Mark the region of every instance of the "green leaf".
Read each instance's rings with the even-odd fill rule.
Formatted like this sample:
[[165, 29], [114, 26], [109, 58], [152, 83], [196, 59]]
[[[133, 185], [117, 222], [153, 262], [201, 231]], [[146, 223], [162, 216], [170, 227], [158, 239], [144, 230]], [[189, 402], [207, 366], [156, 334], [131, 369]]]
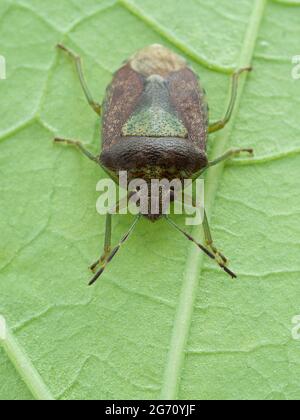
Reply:
[[[149, 0], [63, 0], [2, 0], [0, 7], [0, 54], [6, 58], [8, 79], [0, 81], [0, 197], [1, 201], [0, 310], [11, 329], [10, 342], [0, 339], [4, 347], [0, 352], [0, 399], [27, 399], [53, 395], [57, 399], [144, 399], [148, 398], [221, 399], [298, 399], [300, 394], [300, 343], [292, 338], [292, 318], [299, 313], [300, 280], [299, 205], [300, 130], [299, 115], [300, 81], [292, 78], [292, 57], [299, 54], [299, 1], [243, 0], [239, 2], [192, 0], [182, 2]], [[143, 220], [128, 243], [94, 288], [86, 287], [90, 274], [86, 268], [101, 251], [104, 234], [104, 219], [96, 214], [96, 182], [106, 175], [74, 150], [52, 145], [53, 135], [82, 139], [93, 152], [99, 151], [100, 123], [87, 104], [70, 61], [54, 47], [59, 41], [82, 54], [88, 83], [95, 97], [101, 100], [114, 71], [136, 50], [151, 43], [161, 43], [186, 56], [193, 65], [208, 93], [212, 121], [220, 118], [225, 112], [228, 100], [229, 74], [234, 68], [252, 63], [255, 71], [242, 80], [235, 114], [229, 126], [209, 140], [210, 158], [216, 157], [232, 146], [255, 148], [256, 156], [252, 162], [247, 159], [211, 169], [206, 178], [206, 202], [216, 243], [230, 258], [232, 267], [240, 276], [233, 282], [193, 246], [164, 223], [151, 224]], [[133, 219], [129, 216], [115, 216], [113, 239], [119, 239]], [[194, 228], [192, 233], [200, 238], [199, 228]], [[176, 217], [177, 222], [183, 224], [183, 217]]]

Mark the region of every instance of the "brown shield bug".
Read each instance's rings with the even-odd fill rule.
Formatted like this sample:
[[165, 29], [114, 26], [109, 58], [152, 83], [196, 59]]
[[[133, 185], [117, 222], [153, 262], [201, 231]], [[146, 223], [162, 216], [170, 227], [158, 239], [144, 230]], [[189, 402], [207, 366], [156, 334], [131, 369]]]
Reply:
[[[221, 120], [213, 123], [209, 123], [208, 108], [204, 89], [200, 86], [198, 77], [183, 58], [161, 45], [152, 45], [137, 52], [116, 72], [109, 86], [102, 106], [94, 100], [89, 90], [84, 76], [80, 57], [63, 45], [57, 45], [60, 49], [67, 53], [74, 61], [82, 88], [90, 105], [98, 115], [102, 115], [102, 150], [100, 156], [94, 156], [78, 141], [60, 138], [56, 138], [55, 141], [75, 146], [89, 158], [102, 167], [111, 178], [116, 180], [120, 171], [127, 171], [130, 180], [140, 178], [150, 183], [152, 179], [196, 179], [207, 169], [242, 152], [254, 153], [252, 149], [232, 149], [212, 162], [208, 160], [206, 150], [208, 135], [221, 129], [228, 123], [232, 114], [237, 95], [238, 79], [242, 72], [251, 70], [251, 68], [241, 68], [232, 75], [232, 93], [226, 116]], [[222, 269], [235, 279], [236, 275], [227, 267], [227, 260], [214, 246], [206, 213], [204, 212], [203, 226], [206, 242], [206, 247], [199, 243], [161, 211], [159, 214], [152, 214], [150, 210], [144, 215], [152, 221], [164, 216], [168, 222], [219, 264]], [[96, 281], [130, 235], [141, 215], [137, 216], [129, 230], [115, 247], [111, 249], [111, 212], [106, 215], [106, 231], [103, 255], [90, 267], [95, 273], [90, 285]], [[162, 208], [162, 195], [158, 194], [154, 199], [159, 201], [159, 208]], [[129, 196], [139, 194], [139, 191], [128, 191]]]

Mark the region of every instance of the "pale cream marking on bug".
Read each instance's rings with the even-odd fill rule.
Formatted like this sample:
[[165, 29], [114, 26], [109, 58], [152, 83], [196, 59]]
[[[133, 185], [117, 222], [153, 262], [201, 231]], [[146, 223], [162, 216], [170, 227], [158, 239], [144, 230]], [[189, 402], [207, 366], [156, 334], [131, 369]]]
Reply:
[[180, 56], [176, 54], [167, 48], [158, 44], [154, 44], [139, 51], [131, 57], [129, 61], [132, 69], [145, 76], [148, 77], [154, 74], [157, 74], [162, 76], [166, 75], [171, 72], [175, 72], [181, 70], [187, 66], [186, 60]]

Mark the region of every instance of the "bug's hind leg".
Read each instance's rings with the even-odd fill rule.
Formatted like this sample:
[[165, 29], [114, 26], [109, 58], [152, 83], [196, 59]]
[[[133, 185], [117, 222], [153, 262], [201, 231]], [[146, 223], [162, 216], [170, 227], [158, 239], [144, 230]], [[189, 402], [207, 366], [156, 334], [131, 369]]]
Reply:
[[247, 153], [253, 156], [254, 152], [254, 150], [250, 148], [248, 149], [231, 149], [218, 158], [208, 163], [208, 167], [214, 166], [222, 162], [233, 158], [238, 156], [242, 153]]
[[250, 67], [246, 67], [240, 69], [233, 74], [232, 79], [232, 86], [231, 97], [225, 117], [221, 120], [213, 123], [209, 125], [209, 133], [212, 133], [217, 131], [220, 130], [225, 127], [228, 122], [229, 122], [232, 115], [237, 97], [238, 87], [238, 83], [240, 75], [244, 72], [248, 71], [248, 72], [252, 70], [252, 68]]
[[86, 156], [91, 160], [98, 164], [99, 164], [99, 158], [96, 156], [95, 156], [86, 149], [80, 141], [63, 138], [56, 137], [54, 140], [55, 143], [60, 143], [73, 146], [77, 148], [79, 150]]
[[57, 47], [69, 55], [75, 63], [78, 76], [83, 90], [88, 102], [95, 112], [100, 116], [101, 114], [101, 105], [93, 99], [92, 95], [87, 85], [87, 83], [84, 76], [81, 59], [78, 55], [68, 48], [61, 44], [58, 44]]

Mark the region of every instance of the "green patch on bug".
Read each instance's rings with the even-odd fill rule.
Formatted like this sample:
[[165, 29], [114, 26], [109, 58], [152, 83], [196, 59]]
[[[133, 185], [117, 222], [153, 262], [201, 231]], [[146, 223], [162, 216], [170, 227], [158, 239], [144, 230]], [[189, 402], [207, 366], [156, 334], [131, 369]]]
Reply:
[[179, 119], [175, 116], [166, 111], [159, 106], [153, 106], [142, 110], [141, 110], [133, 115], [125, 124], [122, 129], [122, 135], [125, 136], [159, 137], [171, 137], [186, 138], [188, 134], [187, 130]]

